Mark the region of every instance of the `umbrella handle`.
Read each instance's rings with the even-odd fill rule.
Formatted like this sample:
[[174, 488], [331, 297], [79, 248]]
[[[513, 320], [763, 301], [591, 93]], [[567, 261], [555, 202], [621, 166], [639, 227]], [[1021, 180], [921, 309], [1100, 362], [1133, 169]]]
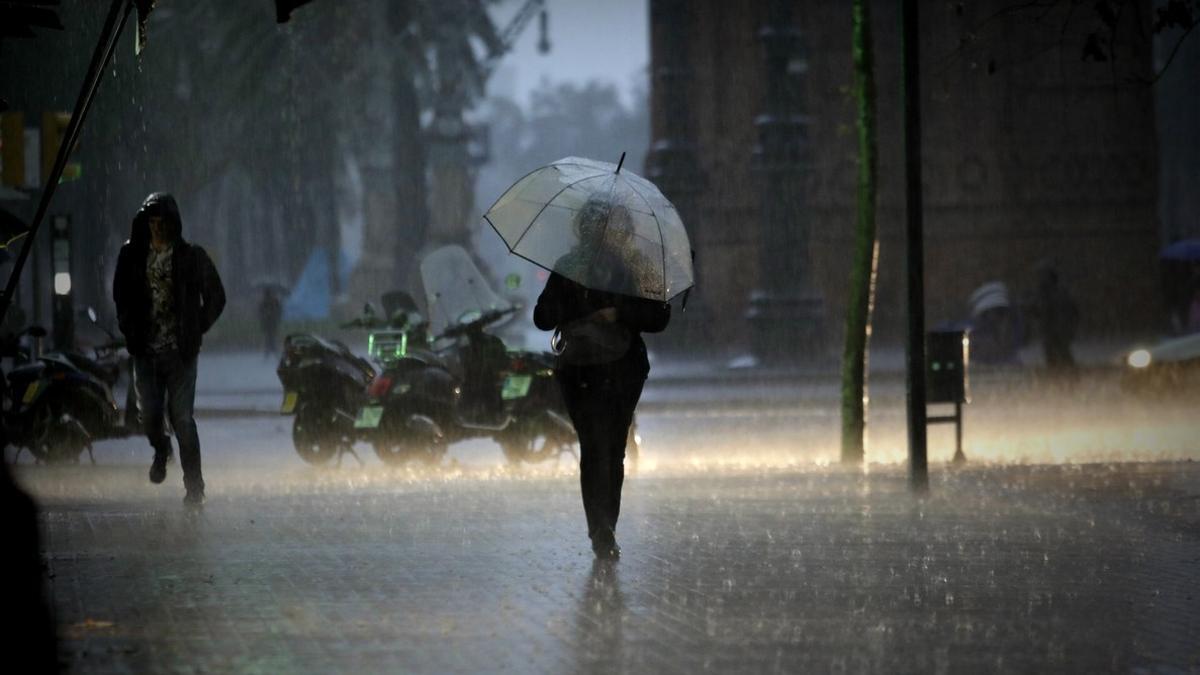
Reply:
[[627, 153], [623, 152], [619, 160], [615, 173], [618, 175], [622, 167], [626, 154]]
[[559, 327], [556, 327], [555, 330], [550, 339], [550, 343], [551, 351], [556, 355], [560, 355], [563, 351], [565, 347], [565, 340]]

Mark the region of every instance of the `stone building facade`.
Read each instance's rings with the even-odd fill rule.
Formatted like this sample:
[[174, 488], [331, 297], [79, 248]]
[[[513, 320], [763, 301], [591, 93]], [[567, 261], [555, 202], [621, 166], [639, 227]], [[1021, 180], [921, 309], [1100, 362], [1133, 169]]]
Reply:
[[[1151, 75], [1151, 42], [1130, 36], [1120, 41], [1112, 65], [1080, 60], [1083, 26], [1056, 33], [1054, 20], [996, 11], [1015, 3], [992, 0], [976, 3], [922, 3], [921, 32], [927, 318], [930, 322], [967, 316], [967, 295], [985, 281], [1005, 281], [1017, 299], [1033, 290], [1035, 265], [1053, 263], [1080, 306], [1084, 336], [1098, 337], [1135, 331], [1157, 324], [1162, 314], [1157, 290], [1156, 151], [1153, 90], [1142, 81]], [[678, 340], [727, 352], [799, 351], [816, 357], [837, 354], [840, 343], [853, 239], [857, 152], [852, 84], [850, 4], [837, 0], [651, 0], [652, 147], [645, 170], [679, 206], [696, 248], [698, 285]], [[878, 90], [880, 258], [875, 333], [883, 341], [901, 339], [904, 322], [904, 212], [898, 16], [896, 3], [872, 3]], [[763, 189], [773, 180], [761, 159], [774, 150], [785, 164], [782, 198]], [[785, 29], [794, 33], [782, 72], [773, 54]], [[755, 324], [764, 293], [775, 296], [768, 327]], [[783, 118], [787, 129], [774, 135], [766, 128]], [[790, 321], [804, 324], [801, 329], [778, 329]], [[779, 87], [788, 91], [781, 109]]]

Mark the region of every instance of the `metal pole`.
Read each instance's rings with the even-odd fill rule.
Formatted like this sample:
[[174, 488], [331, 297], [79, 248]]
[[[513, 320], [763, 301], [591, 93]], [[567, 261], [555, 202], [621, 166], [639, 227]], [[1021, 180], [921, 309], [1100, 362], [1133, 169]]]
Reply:
[[[53, 167], [44, 187], [36, 212], [0, 301], [0, 323], [2, 323], [12, 302], [20, 276], [65, 166], [70, 153], [76, 142], [84, 119], [125, 24], [133, 7], [132, 0], [113, 0], [99, 41], [93, 54], [89, 68], [59, 149]], [[35, 304], [37, 290], [34, 289]]]
[[962, 463], [966, 461], [965, 455], [962, 450], [963, 421], [962, 416], [962, 402], [956, 401], [955, 406], [956, 428], [956, 450], [952, 461], [957, 464]]
[[906, 344], [907, 360], [906, 382], [910, 473], [910, 485], [913, 492], [923, 493], [928, 491], [927, 449], [926, 372], [924, 328], [923, 239], [921, 178], [921, 155], [918, 0], [901, 0], [902, 27], [902, 95], [904, 118], [904, 139], [906, 202], [906, 240], [908, 327]]

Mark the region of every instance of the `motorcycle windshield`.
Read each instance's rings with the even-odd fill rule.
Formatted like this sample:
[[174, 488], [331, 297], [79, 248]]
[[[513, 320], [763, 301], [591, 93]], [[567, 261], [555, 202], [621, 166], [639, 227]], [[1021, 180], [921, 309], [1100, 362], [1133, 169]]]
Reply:
[[512, 303], [495, 293], [466, 250], [456, 245], [448, 245], [430, 252], [423, 257], [420, 266], [421, 277], [424, 288], [431, 333], [435, 335], [442, 333], [446, 328], [476, 319], [483, 311], [508, 308]]

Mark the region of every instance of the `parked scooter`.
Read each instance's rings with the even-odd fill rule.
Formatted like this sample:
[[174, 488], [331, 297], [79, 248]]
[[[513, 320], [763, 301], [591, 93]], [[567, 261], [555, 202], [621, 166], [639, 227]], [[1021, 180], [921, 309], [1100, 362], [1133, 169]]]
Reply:
[[490, 437], [497, 441], [511, 462], [546, 460], [573, 450], [577, 439], [553, 377], [553, 358], [549, 353], [506, 349], [502, 340], [484, 330], [517, 312], [517, 306], [497, 307], [502, 301], [487, 289], [465, 250], [452, 245], [429, 253], [420, 265], [431, 311], [441, 313], [444, 327], [432, 342], [410, 341], [404, 356], [387, 363], [368, 389], [368, 401], [361, 410], [355, 425], [371, 443], [382, 462], [398, 465], [416, 460], [431, 464], [440, 463], [450, 443], [474, 437]]
[[555, 457], [571, 448], [577, 440], [553, 378], [552, 359], [546, 354], [522, 351], [508, 352], [499, 340], [483, 330], [517, 308], [487, 311], [438, 335], [438, 341], [454, 341], [443, 350], [415, 349], [391, 364], [370, 384], [367, 404], [362, 408], [356, 424], [371, 442], [379, 458], [388, 464], [402, 464], [415, 460], [431, 464], [441, 461], [450, 443], [474, 437], [490, 437], [496, 440], [509, 461], [539, 461]]
[[[113, 390], [122, 373], [129, 372], [129, 357], [124, 351], [124, 342], [105, 329], [109, 341], [94, 348], [92, 357], [76, 351], [49, 352], [24, 365], [14, 368], [6, 379], [12, 396], [11, 406], [4, 417], [9, 443], [28, 450], [38, 461], [48, 463], [77, 462], [85, 449], [93, 465], [92, 443], [97, 440], [126, 437], [139, 431], [138, 415], [131, 382], [124, 412], [117, 406]], [[96, 324], [96, 312], [89, 307], [86, 314]]]
[[280, 413], [295, 416], [292, 438], [295, 450], [304, 461], [314, 465], [323, 465], [335, 458], [340, 466], [343, 455], [349, 453], [362, 463], [352, 448], [355, 438], [354, 421], [358, 410], [365, 398], [365, 389], [375, 377], [376, 371], [369, 362], [353, 354], [343, 343], [310, 334], [299, 333], [286, 336], [277, 374], [285, 392]]
[[[7, 376], [0, 369], [0, 434], [0, 449], [9, 447], [10, 443], [17, 447], [17, 455], [19, 455], [24, 444], [18, 444], [30, 434], [17, 426], [24, 421], [15, 413], [17, 405], [13, 402], [14, 393], [9, 384]], [[3, 332], [0, 336], [0, 359], [9, 359], [13, 368], [24, 366], [32, 360], [32, 353], [25, 341], [27, 337], [38, 341], [47, 336], [47, 332], [41, 325], [31, 325], [18, 332]]]

